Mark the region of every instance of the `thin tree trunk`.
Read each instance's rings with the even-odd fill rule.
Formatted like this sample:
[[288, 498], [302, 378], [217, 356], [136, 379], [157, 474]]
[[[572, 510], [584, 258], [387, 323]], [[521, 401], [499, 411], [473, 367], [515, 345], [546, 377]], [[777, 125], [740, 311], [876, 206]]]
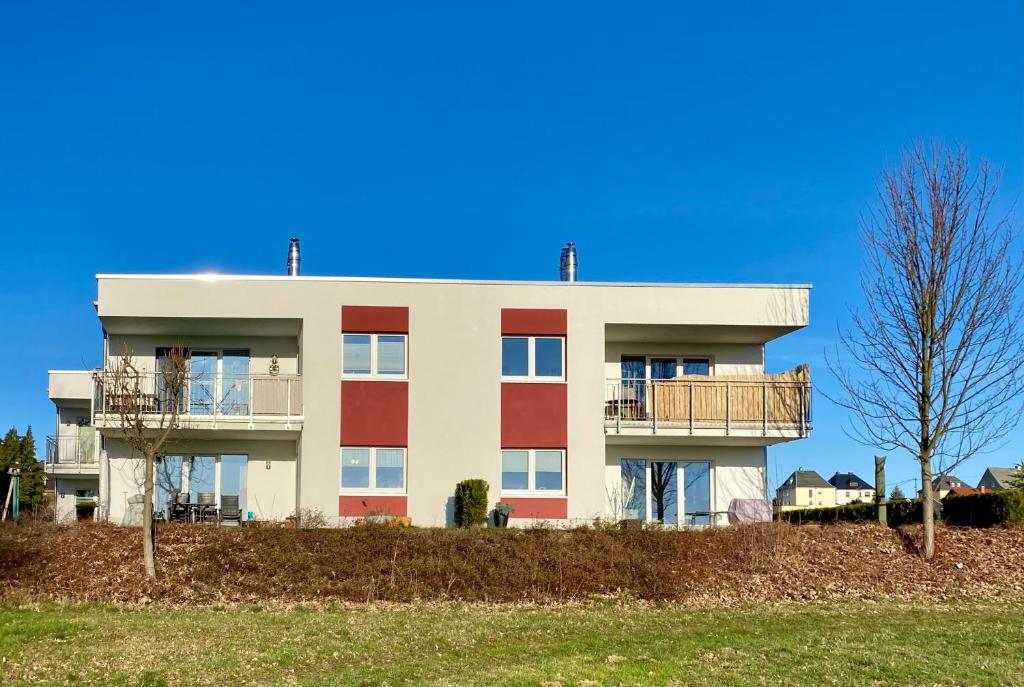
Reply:
[[155, 555], [153, 543], [153, 500], [154, 468], [154, 455], [152, 451], [146, 451], [144, 455], [145, 462], [144, 483], [143, 522], [143, 550], [145, 567], [147, 578], [156, 579], [155, 560]]
[[935, 526], [934, 519], [934, 509], [931, 468], [931, 455], [922, 455], [920, 459], [922, 486], [922, 507], [923, 537], [921, 553], [925, 559], [931, 559], [934, 554]]

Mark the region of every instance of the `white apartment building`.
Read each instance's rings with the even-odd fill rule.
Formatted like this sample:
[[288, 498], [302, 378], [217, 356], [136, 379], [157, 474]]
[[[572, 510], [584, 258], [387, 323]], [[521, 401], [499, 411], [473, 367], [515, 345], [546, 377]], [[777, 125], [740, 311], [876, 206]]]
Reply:
[[103, 329], [103, 369], [50, 372], [49, 393], [57, 408], [56, 430], [48, 442], [47, 461], [61, 521], [89, 515], [131, 525], [141, 518], [142, 461], [122, 439], [118, 411], [105, 371], [115, 356], [129, 351], [150, 393], [145, 402], [155, 422], [162, 408], [156, 373], [169, 347], [184, 346], [191, 368], [180, 420], [157, 468], [156, 509], [166, 513], [173, 493], [239, 498], [244, 519], [281, 520], [300, 509], [317, 509], [342, 524], [372, 513], [408, 517], [417, 525], [442, 526], [451, 522], [454, 487], [462, 479], [483, 478], [490, 484], [490, 501], [513, 504], [512, 523], [559, 523], [628, 518], [678, 525], [721, 523], [738, 499], [767, 500], [767, 447], [810, 435], [810, 380], [806, 366], [780, 375], [765, 374], [765, 343], [808, 325], [809, 285], [591, 283], [572, 280], [533, 282], [240, 275], [100, 275], [95, 309]]

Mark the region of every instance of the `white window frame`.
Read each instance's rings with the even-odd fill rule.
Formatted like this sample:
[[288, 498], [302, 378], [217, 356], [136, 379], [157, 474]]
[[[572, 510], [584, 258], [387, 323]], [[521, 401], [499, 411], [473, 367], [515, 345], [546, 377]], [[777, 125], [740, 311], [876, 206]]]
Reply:
[[[502, 342], [506, 339], [527, 339], [528, 345], [527, 353], [528, 357], [528, 366], [527, 375], [501, 375], [501, 381], [548, 383], [564, 383], [566, 379], [566, 336], [528, 335], [501, 335]], [[560, 377], [536, 375], [536, 343], [537, 339], [545, 339], [559, 340], [561, 344], [561, 373]], [[499, 372], [501, 367], [501, 362], [499, 358]], [[502, 355], [501, 350], [498, 355]]]
[[[403, 495], [407, 493], [408, 477], [408, 449], [404, 447], [392, 447], [342, 446], [339, 450], [339, 467], [338, 476], [339, 494], [344, 495], [371, 494], [398, 494]], [[342, 469], [343, 451], [347, 449], [360, 449], [369, 451], [369, 487], [362, 488], [342, 487]], [[403, 457], [403, 485], [399, 488], [376, 488], [376, 473], [377, 463], [376, 454], [378, 449], [387, 450], [401, 450]]]
[[[390, 333], [352, 332], [344, 332], [342, 336], [341, 355], [341, 378], [346, 379], [369, 379], [383, 381], [407, 381], [409, 377], [409, 339], [408, 334]], [[345, 373], [344, 368], [345, 336], [370, 336], [370, 373]], [[388, 337], [402, 337], [404, 342], [404, 370], [403, 374], [394, 374], [380, 373], [378, 369], [378, 341], [381, 336]]]
[[[677, 514], [676, 521], [664, 525], [674, 527], [691, 527], [698, 528], [716, 525], [718, 518], [718, 512], [715, 508], [717, 498], [716, 461], [710, 458], [702, 459], [669, 459], [663, 460], [647, 458], [633, 458], [622, 456], [620, 460], [619, 476], [621, 480], [621, 461], [626, 460], [644, 461], [645, 465], [644, 486], [644, 522], [649, 523], [657, 522], [652, 513], [652, 495], [651, 491], [652, 477], [652, 462], [665, 462], [674, 463], [676, 472], [675, 477], [677, 488]], [[710, 525], [688, 525], [681, 520], [685, 517], [686, 504], [685, 490], [679, 487], [685, 484], [685, 467], [686, 463], [702, 463], [708, 466], [710, 519]]]
[[[557, 497], [564, 497], [566, 493], [567, 472], [566, 453], [565, 449], [543, 448], [534, 449], [520, 448], [503, 448], [499, 455], [499, 473], [503, 473], [503, 458], [505, 452], [527, 452], [528, 456], [527, 472], [528, 476], [528, 488], [524, 490], [520, 489], [507, 489], [501, 488], [500, 492], [501, 496], [519, 496], [542, 497], [546, 496]], [[536, 490], [536, 454], [538, 452], [559, 452], [561, 456], [561, 490]]]

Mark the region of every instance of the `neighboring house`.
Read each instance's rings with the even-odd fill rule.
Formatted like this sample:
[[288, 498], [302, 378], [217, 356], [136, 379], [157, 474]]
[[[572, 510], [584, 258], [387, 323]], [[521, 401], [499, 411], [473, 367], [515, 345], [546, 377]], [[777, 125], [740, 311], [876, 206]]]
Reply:
[[[940, 475], [932, 479], [932, 487], [934, 498], [938, 499], [942, 499], [951, 491], [958, 488], [968, 487], [968, 485], [957, 477], [950, 475]], [[922, 490], [918, 490], [918, 496], [920, 499], [923, 495]]]
[[1018, 468], [1012, 467], [990, 467], [985, 470], [978, 484], [978, 488], [986, 488], [992, 490], [1003, 490], [1015, 488], [1015, 484], [1014, 480], [1021, 480], [1023, 476]]
[[783, 511], [811, 508], [833, 507], [837, 505], [836, 496], [836, 489], [832, 484], [825, 480], [815, 471], [797, 470], [790, 475], [776, 491], [776, 505]]
[[985, 488], [977, 489], [967, 486], [961, 486], [959, 487], [954, 487], [947, 492], [947, 495], [966, 495], [973, 494], [985, 491]]
[[[418, 526], [450, 523], [454, 487], [461, 479], [484, 478], [490, 485], [489, 501], [513, 503], [515, 521], [564, 523], [624, 517], [686, 525], [722, 522], [735, 499], [766, 499], [768, 446], [809, 436], [811, 384], [806, 366], [782, 375], [764, 374], [764, 344], [808, 325], [809, 286], [588, 283], [575, 281], [532, 282], [289, 276], [181, 275], [99, 275], [96, 308], [103, 331], [103, 367], [127, 347], [153, 388], [163, 352], [175, 344], [188, 347], [192, 372], [180, 427], [157, 467], [156, 510], [166, 512], [172, 492], [239, 497], [245, 519], [280, 520], [300, 509], [318, 509], [341, 525], [368, 514], [407, 516]], [[46, 469], [54, 475], [61, 520], [95, 503], [98, 517], [118, 523], [138, 524], [141, 512], [141, 462], [120, 437], [116, 400], [106, 393], [106, 372], [51, 372], [49, 389], [59, 416]], [[152, 394], [152, 413], [159, 410], [160, 394]]]
[[845, 505], [851, 503], [874, 503], [876, 494], [873, 486], [853, 473], [837, 473], [827, 481], [836, 489], [836, 505]]

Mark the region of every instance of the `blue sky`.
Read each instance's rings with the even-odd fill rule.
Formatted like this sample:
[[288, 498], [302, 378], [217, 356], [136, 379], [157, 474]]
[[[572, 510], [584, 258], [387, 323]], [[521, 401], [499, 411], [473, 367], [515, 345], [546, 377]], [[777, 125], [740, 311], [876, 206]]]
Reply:
[[[302, 236], [305, 274], [531, 279], [556, 278], [558, 246], [577, 241], [584, 280], [813, 283], [811, 327], [768, 346], [769, 365], [775, 371], [808, 361], [818, 387], [832, 387], [822, 359], [848, 306], [857, 304], [858, 216], [871, 201], [878, 172], [915, 138], [956, 140], [1005, 167], [1004, 201], [1020, 201], [1024, 152], [1024, 10], [1021, 2], [952, 3], [663, 4], [519, 3], [498, 8], [468, 3], [312, 4], [288, 12], [278, 3], [236, 5], [176, 3], [162, 7], [64, 3], [5, 3], [0, 9], [0, 224], [7, 245], [0, 253], [6, 333], [0, 342], [0, 423], [51, 433], [54, 412], [46, 396], [46, 370], [98, 365], [101, 333], [91, 305], [99, 272], [282, 272], [287, 237]], [[871, 473], [873, 451], [843, 437], [841, 412], [817, 395], [814, 438], [772, 449], [769, 468], [773, 484], [797, 467]], [[1009, 464], [1024, 454], [1020, 430], [999, 453], [970, 462], [959, 474], [973, 482], [986, 464]], [[914, 477], [910, 459], [893, 455], [889, 483]]]

